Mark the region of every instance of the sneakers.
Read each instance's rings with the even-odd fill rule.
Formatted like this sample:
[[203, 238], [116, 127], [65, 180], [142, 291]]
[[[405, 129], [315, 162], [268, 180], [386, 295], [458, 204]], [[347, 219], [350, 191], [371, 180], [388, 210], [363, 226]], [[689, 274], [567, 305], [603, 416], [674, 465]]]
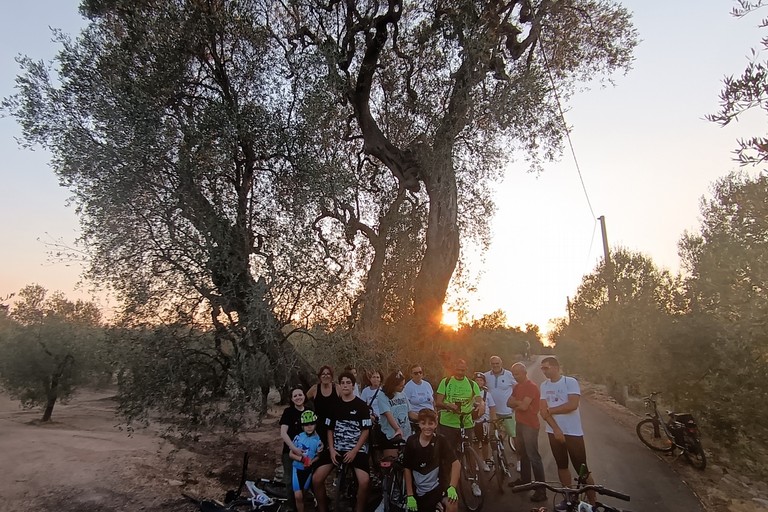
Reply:
[[493, 461], [489, 459], [488, 458], [485, 462], [483, 469], [484, 472], [490, 472], [493, 465]]
[[545, 490], [543, 489], [538, 489], [530, 496], [530, 501], [535, 502], [542, 502], [547, 500], [547, 495]]
[[471, 485], [472, 492], [474, 496], [479, 497], [482, 495], [482, 491], [478, 483], [474, 482]]
[[554, 510], [557, 511], [566, 511], [568, 508], [567, 502], [566, 500], [562, 500], [555, 506]]

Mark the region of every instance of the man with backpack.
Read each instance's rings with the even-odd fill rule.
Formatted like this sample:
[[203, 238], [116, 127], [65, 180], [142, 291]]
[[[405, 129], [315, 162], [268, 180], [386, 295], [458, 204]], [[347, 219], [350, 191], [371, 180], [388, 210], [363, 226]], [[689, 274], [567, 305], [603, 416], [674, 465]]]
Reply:
[[465, 360], [459, 358], [454, 365], [453, 375], [441, 380], [438, 386], [435, 396], [435, 406], [440, 413], [438, 425], [438, 433], [442, 434], [448, 441], [450, 446], [457, 448], [461, 442], [460, 423], [461, 415], [463, 415], [463, 426], [468, 437], [472, 440], [474, 427], [473, 410], [482, 415], [486, 405], [482, 403], [482, 393], [477, 383], [466, 376], [467, 364]]

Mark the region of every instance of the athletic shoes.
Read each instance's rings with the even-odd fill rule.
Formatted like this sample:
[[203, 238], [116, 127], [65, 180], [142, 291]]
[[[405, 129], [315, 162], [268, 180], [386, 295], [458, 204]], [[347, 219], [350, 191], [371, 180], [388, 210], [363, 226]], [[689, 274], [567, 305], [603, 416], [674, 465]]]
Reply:
[[479, 497], [482, 495], [482, 491], [479, 485], [475, 482], [474, 481], [471, 485], [472, 492], [474, 496]]
[[530, 500], [533, 502], [542, 502], [547, 500], [547, 495], [545, 490], [543, 489], [538, 489], [531, 495]]

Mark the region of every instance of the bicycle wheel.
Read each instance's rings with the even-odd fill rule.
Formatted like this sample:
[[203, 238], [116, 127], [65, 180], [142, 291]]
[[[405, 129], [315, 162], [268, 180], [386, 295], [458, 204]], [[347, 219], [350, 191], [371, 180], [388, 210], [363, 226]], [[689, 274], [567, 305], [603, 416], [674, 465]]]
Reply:
[[685, 459], [695, 468], [701, 470], [705, 469], [707, 461], [703, 448], [699, 440], [691, 436], [685, 436], [685, 444], [686, 448], [684, 452]]
[[503, 445], [502, 443], [498, 443], [494, 455], [494, 476], [500, 493], [504, 493], [504, 483], [508, 470]]
[[639, 422], [636, 427], [636, 432], [639, 438], [645, 445], [653, 450], [663, 452], [669, 452], [673, 451], [675, 446], [671, 439], [668, 437], [659, 420], [652, 418], [648, 418]]
[[466, 509], [471, 512], [475, 512], [481, 509], [484, 501], [484, 496], [482, 478], [484, 462], [471, 447], [467, 446], [464, 452], [460, 454], [461, 468], [460, 479], [459, 483], [460, 487], [460, 498]]

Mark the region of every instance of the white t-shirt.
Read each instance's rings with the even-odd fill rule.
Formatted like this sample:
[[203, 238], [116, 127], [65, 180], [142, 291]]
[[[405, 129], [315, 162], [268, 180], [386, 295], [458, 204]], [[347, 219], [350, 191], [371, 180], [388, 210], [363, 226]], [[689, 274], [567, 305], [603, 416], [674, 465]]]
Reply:
[[416, 413], [422, 409], [426, 408], [434, 410], [433, 388], [425, 379], [420, 384], [416, 384], [413, 380], [409, 380], [404, 387], [404, 393], [408, 399], [410, 410], [411, 411]]
[[502, 369], [501, 373], [497, 375], [489, 371], [484, 374], [486, 379], [486, 386], [496, 405], [496, 414], [500, 416], [514, 416], [514, 410], [507, 405], [508, 400], [511, 395], [516, 382], [510, 370]]
[[[572, 377], [562, 376], [559, 380], [555, 382], [548, 380], [543, 381], [540, 386], [541, 396], [541, 400], [546, 400], [549, 408], [553, 408], [568, 403], [568, 395], [580, 395], [580, 388], [577, 380]], [[555, 414], [553, 416], [558, 425], [565, 435], [580, 436], [584, 436], [581, 422], [579, 408], [567, 414]], [[547, 433], [553, 433], [552, 429], [545, 421], [545, 428]]]
[[380, 411], [378, 401], [378, 397], [371, 403], [374, 395], [378, 389], [380, 395], [385, 395], [381, 388], [374, 389], [369, 386], [362, 390], [360, 398], [368, 405], [370, 403], [370, 406], [377, 417], [380, 416]]
[[481, 388], [481, 395], [484, 399], [485, 403], [485, 409], [484, 414], [475, 420], [475, 424], [490, 421], [490, 407], [497, 407], [494, 401], [493, 397], [485, 388]]

